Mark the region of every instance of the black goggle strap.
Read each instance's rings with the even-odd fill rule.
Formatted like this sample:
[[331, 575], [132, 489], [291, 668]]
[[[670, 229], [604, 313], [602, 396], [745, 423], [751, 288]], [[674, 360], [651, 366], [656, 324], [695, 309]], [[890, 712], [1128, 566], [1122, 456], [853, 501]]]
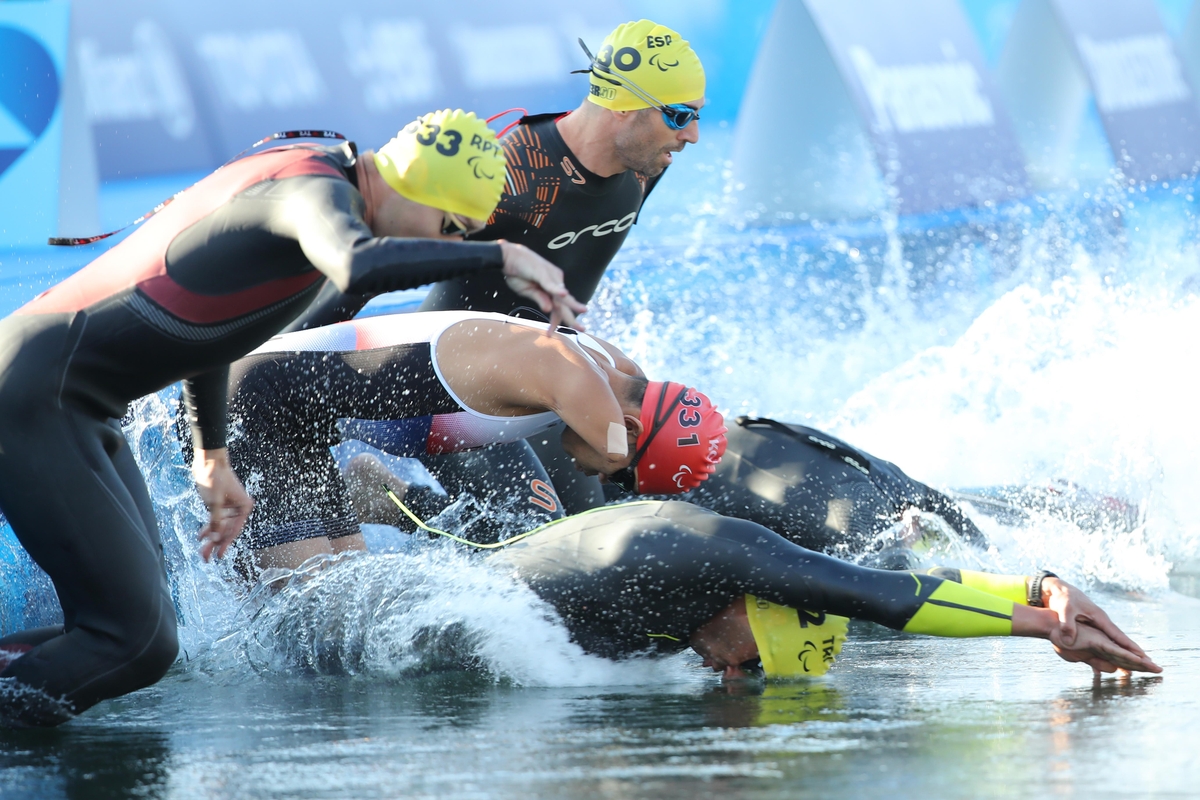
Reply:
[[585, 53], [590, 59], [591, 63], [588, 69], [571, 71], [571, 74], [582, 74], [587, 73], [594, 74], [601, 79], [616, 86], [626, 88], [642, 101], [662, 111], [674, 114], [679, 113], [648, 93], [627, 77], [618, 75], [609, 68], [599, 64], [582, 39], [580, 38], [578, 42]]
[[689, 389], [684, 385], [666, 409], [664, 414], [663, 408], [667, 395], [666, 390], [660, 394], [652, 421], [651, 430], [641, 445], [637, 449], [633, 458], [627, 468], [632, 472], [636, 467], [644, 455], [650, 444], [670, 419], [671, 415]]
[[[47, 243], [52, 246], [78, 246], [91, 244], [106, 239], [143, 222], [158, 213], [192, 187], [190, 186], [160, 203], [149, 211], [130, 223], [113, 231], [88, 237], [50, 237]], [[305, 138], [346, 140], [346, 136], [337, 132], [302, 129], [274, 133], [257, 141], [224, 163], [218, 170], [238, 160], [247, 153], [265, 143], [279, 140]]]

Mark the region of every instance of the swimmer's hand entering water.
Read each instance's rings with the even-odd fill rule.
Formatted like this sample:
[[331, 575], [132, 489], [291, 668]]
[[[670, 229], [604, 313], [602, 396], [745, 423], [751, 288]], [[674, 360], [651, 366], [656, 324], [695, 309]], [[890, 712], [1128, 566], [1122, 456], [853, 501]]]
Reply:
[[543, 312], [550, 315], [551, 321], [548, 331], [552, 333], [560, 323], [579, 330], [585, 330], [575, 316], [586, 312], [586, 306], [574, 298], [565, 287], [562, 270], [527, 247], [504, 240], [498, 240], [504, 258], [503, 273], [507, 284], [514, 292], [536, 302]]
[[193, 463], [193, 476], [199, 493], [210, 513], [210, 520], [199, 533], [201, 558], [208, 562], [215, 551], [217, 558], [223, 558], [228, 548], [241, 532], [254, 504], [230, 466], [226, 449], [206, 450], [197, 449]]
[[1138, 648], [1136, 652], [1122, 646], [1096, 627], [1082, 622], [1075, 627], [1075, 636], [1068, 642], [1065, 638], [1058, 615], [1050, 609], [1015, 604], [1012, 619], [1012, 635], [1041, 638], [1049, 640], [1060, 657], [1065, 661], [1087, 663], [1097, 672], [1136, 671], [1159, 673], [1163, 670]]
[[1042, 583], [1043, 606], [1054, 611], [1059, 616], [1062, 645], [1074, 649], [1079, 624], [1089, 625], [1100, 631], [1122, 648], [1145, 658], [1146, 653], [1116, 625], [1102, 609], [1098, 606], [1081, 590], [1057, 577], [1046, 577]]

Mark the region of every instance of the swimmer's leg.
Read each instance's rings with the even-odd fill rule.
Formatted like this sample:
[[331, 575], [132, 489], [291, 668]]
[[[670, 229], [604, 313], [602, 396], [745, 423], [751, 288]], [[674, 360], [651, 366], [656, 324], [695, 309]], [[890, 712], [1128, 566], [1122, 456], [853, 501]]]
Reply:
[[[333, 554], [341, 549], [355, 549], [353, 542], [361, 539], [360, 523], [351, 506], [349, 491], [329, 447], [337, 441], [329, 427], [325, 408], [312, 398], [286, 400], [272, 393], [270, 382], [261, 376], [262, 392], [235, 394], [231, 400], [231, 419], [238, 420], [238, 434], [230, 438], [228, 449], [231, 465], [256, 503], [237, 545], [250, 551], [249, 579], [256, 580], [258, 569], [295, 569], [312, 556]], [[287, 376], [264, 370], [264, 375], [286, 381]], [[346, 539], [335, 548], [333, 542]]]
[[167, 584], [160, 541], [148, 495], [123, 435], [112, 420], [102, 421], [66, 408], [26, 408], [19, 424], [4, 425], [0, 463], [0, 500], [17, 536], [35, 562], [51, 576], [64, 613], [64, 627], [54, 636], [45, 628], [6, 637], [5, 644], [23, 641], [34, 646], [0, 672], [0, 718], [23, 725], [55, 725], [105, 699], [150, 685], [162, 677], [177, 655], [176, 617]]

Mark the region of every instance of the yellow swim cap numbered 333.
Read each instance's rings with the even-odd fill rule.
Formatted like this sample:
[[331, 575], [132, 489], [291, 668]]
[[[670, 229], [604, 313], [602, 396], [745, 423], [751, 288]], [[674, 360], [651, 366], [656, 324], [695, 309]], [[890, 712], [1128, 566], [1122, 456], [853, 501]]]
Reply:
[[471, 112], [445, 109], [424, 115], [408, 125], [374, 155], [375, 164], [386, 183], [401, 195], [415, 202], [478, 220], [488, 220], [498, 203], [506, 180], [506, 159], [493, 131]]
[[590, 79], [589, 101], [610, 110], [625, 111], [647, 108], [650, 104], [623, 86], [615, 85], [624, 77], [646, 93], [667, 105], [696, 101], [704, 97], [706, 84], [704, 70], [698, 57], [687, 42], [674, 30], [645, 19], [620, 25], [605, 39], [595, 56], [594, 65], [605, 69], [593, 69]]

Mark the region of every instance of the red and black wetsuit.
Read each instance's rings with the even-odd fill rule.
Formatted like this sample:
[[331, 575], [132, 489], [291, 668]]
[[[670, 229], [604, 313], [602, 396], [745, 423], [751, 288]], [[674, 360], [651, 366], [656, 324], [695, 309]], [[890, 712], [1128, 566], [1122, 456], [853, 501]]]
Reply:
[[375, 238], [364, 220], [365, 204], [357, 188], [353, 145], [330, 148], [304, 146], [267, 150], [222, 168], [188, 190], [120, 244], [0, 322], [0, 506], [29, 555], [51, 576], [64, 611], [65, 626], [18, 633], [0, 640], [0, 657], [27, 651], [0, 672], [0, 718], [19, 724], [54, 724], [102, 700], [146, 686], [161, 677], [176, 655], [176, 618], [167, 587], [154, 513], [147, 490], [116, 422], [131, 401], [182, 379], [197, 443], [207, 450], [225, 447], [228, 364], [270, 338], [307, 306], [326, 277], [345, 292], [372, 293], [408, 288], [503, 266], [498, 244]]
[[[631, 170], [603, 178], [585, 169], [563, 140], [556, 125], [563, 113], [526, 116], [501, 140], [507, 159], [507, 182], [499, 204], [484, 230], [472, 238], [482, 241], [506, 240], [525, 245], [563, 270], [566, 287], [579, 301], [588, 303], [639, 214], [642, 204], [662, 175], [649, 179]], [[420, 310], [446, 310], [465, 309], [506, 313], [529, 303], [510, 290], [500, 276], [480, 273], [445, 280], [435, 285]], [[579, 473], [559, 445], [561, 429], [529, 440], [549, 473], [567, 512], [577, 513], [605, 502], [599, 480]], [[346, 320], [356, 315], [375, 293], [346, 293], [328, 282], [310, 308], [287, 329], [299, 330]]]
[[[506, 240], [525, 245], [563, 270], [566, 288], [581, 302], [588, 302], [638, 216], [643, 203], [661, 176], [649, 179], [631, 170], [602, 178], [585, 169], [563, 140], [555, 123], [565, 115], [558, 113], [523, 117], [501, 141], [507, 160], [507, 181], [500, 202], [484, 230], [472, 238], [478, 241]], [[420, 310], [451, 310], [462, 309], [507, 313], [530, 302], [511, 291], [500, 276], [479, 273], [444, 280], [435, 285]], [[299, 330], [353, 318], [377, 292], [345, 292], [330, 283], [322, 289], [318, 298], [287, 330]]]

